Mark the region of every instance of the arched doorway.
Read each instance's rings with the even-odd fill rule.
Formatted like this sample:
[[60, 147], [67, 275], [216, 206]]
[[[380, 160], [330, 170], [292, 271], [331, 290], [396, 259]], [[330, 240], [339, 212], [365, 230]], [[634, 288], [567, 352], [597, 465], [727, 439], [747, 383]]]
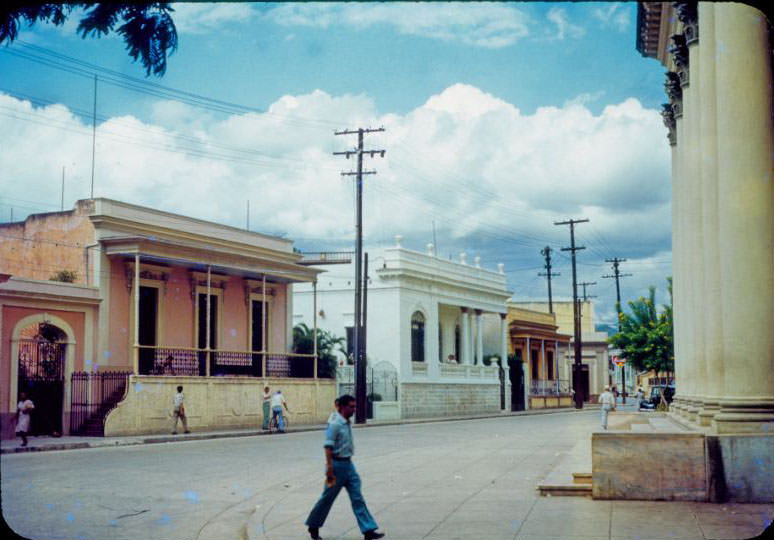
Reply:
[[65, 376], [68, 336], [62, 329], [48, 322], [38, 322], [25, 327], [19, 332], [18, 348], [17, 397], [22, 390], [35, 405], [35, 410], [32, 415], [31, 429], [30, 434], [35, 435], [61, 434], [63, 430], [62, 422], [65, 385]]

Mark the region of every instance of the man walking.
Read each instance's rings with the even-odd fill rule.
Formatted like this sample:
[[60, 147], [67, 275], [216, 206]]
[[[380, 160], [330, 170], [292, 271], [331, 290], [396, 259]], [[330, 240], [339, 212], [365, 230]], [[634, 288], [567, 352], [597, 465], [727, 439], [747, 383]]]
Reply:
[[602, 429], [606, 430], [608, 422], [608, 414], [610, 410], [614, 408], [615, 398], [610, 391], [610, 387], [606, 385], [603, 392], [599, 397], [598, 400], [601, 405], [601, 423]]
[[356, 405], [354, 396], [344, 394], [336, 402], [337, 410], [330, 420], [325, 435], [326, 477], [325, 486], [322, 494], [311, 511], [305, 523], [313, 540], [320, 540], [319, 529], [324, 523], [335, 499], [342, 488], [346, 488], [360, 529], [366, 540], [374, 540], [384, 537], [383, 533], [377, 532], [378, 526], [366, 506], [361, 490], [361, 480], [351, 460], [354, 449], [350, 419], [355, 411]]
[[187, 421], [184, 404], [183, 387], [178, 385], [177, 392], [173, 399], [173, 427], [172, 434], [177, 435], [177, 428], [178, 420], [182, 420], [184, 433], [190, 433], [187, 426]]

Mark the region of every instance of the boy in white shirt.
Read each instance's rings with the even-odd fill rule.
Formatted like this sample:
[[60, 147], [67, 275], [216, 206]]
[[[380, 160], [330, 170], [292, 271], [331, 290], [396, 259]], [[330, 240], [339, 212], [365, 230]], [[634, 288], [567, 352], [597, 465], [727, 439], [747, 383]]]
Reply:
[[187, 427], [187, 422], [184, 405], [183, 387], [178, 385], [177, 392], [173, 399], [173, 429], [172, 434], [177, 435], [177, 429], [178, 419], [182, 420], [183, 427], [186, 434], [190, 432]]

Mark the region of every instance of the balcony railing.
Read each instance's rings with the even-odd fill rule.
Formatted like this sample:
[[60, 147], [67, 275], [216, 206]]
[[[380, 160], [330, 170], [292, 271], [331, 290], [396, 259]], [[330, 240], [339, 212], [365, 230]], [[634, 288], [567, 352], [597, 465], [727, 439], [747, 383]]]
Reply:
[[570, 395], [569, 381], [560, 379], [548, 380], [537, 379], [530, 381], [530, 395], [537, 396], [545, 396]]
[[[184, 376], [205, 376], [207, 372], [207, 362], [209, 362], [209, 376], [285, 377], [296, 378], [315, 378], [315, 356], [311, 354], [282, 353], [224, 350], [211, 350], [181, 347], [138, 346], [139, 375]], [[320, 375], [320, 366], [318, 365], [318, 378]]]

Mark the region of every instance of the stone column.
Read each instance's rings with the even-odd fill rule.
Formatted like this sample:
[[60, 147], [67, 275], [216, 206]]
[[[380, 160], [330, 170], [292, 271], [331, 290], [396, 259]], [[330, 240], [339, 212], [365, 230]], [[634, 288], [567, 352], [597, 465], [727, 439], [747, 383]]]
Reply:
[[696, 264], [694, 257], [698, 253], [693, 245], [696, 240], [696, 197], [692, 194], [697, 188], [696, 181], [696, 167], [698, 156], [695, 139], [696, 131], [694, 121], [698, 111], [691, 110], [696, 104], [690, 83], [689, 60], [690, 55], [683, 33], [672, 37], [671, 52], [678, 76], [681, 90], [681, 119], [677, 125], [679, 144], [677, 149], [679, 177], [676, 196], [680, 210], [677, 216], [680, 251], [673, 251], [673, 257], [681, 260], [677, 266], [679, 273], [676, 282], [675, 320], [680, 319], [681, 336], [675, 337], [682, 342], [680, 362], [681, 366], [681, 405], [677, 411], [680, 415], [689, 418], [694, 417], [699, 410], [694, 405], [696, 390], [696, 333], [695, 296], [696, 290], [693, 274]]
[[476, 360], [475, 362], [479, 365], [483, 365], [483, 351], [482, 328], [482, 310], [477, 309], [475, 310], [476, 322]]
[[705, 305], [702, 311], [704, 328], [704, 351], [705, 373], [703, 400], [698, 416], [698, 424], [709, 427], [713, 416], [719, 411], [719, 401], [723, 392], [724, 374], [722, 340], [720, 264], [718, 240], [718, 196], [717, 159], [715, 70], [716, 52], [714, 21], [714, 2], [698, 2], [698, 13], [700, 28], [699, 61], [701, 66], [698, 81], [702, 111], [700, 119], [701, 132], [700, 153], [702, 213], [704, 238], [703, 245], [704, 292], [702, 296]]
[[471, 363], [469, 352], [469, 340], [470, 336], [469, 329], [469, 313], [467, 307], [461, 307], [461, 357], [459, 360], [460, 364], [470, 365]]
[[[688, 8], [688, 13], [682, 14], [681, 19], [685, 26], [685, 33], [689, 56], [688, 86], [684, 89], [685, 121], [685, 175], [688, 193], [687, 208], [687, 251], [689, 256], [690, 314], [693, 329], [691, 343], [691, 353], [692, 394], [689, 398], [687, 419], [697, 422], [699, 410], [702, 404], [705, 391], [706, 374], [705, 363], [705, 325], [704, 316], [705, 304], [703, 242], [703, 212], [701, 162], [701, 117], [703, 113], [700, 94], [701, 68], [698, 41], [699, 37], [695, 29], [695, 14]], [[691, 6], [690, 2], [682, 6]]]
[[716, 69], [719, 242], [724, 368], [724, 388], [719, 411], [712, 420], [713, 429], [719, 433], [761, 432], [769, 430], [774, 418], [774, 178], [772, 171], [773, 132], [772, 109], [772, 70], [766, 17], [755, 8], [740, 3], [716, 3], [715, 7]]
[[677, 73], [668, 71], [665, 82], [665, 90], [669, 100], [668, 104], [663, 105], [662, 117], [668, 130], [668, 139], [671, 150], [672, 206], [672, 242], [673, 262], [672, 277], [673, 299], [673, 339], [675, 363], [674, 368], [676, 384], [676, 392], [670, 409], [672, 413], [680, 415], [683, 407], [686, 381], [684, 377], [684, 367], [687, 353], [684, 342], [686, 334], [683, 323], [685, 316], [683, 305], [685, 285], [682, 270], [683, 262], [682, 213], [682, 181], [680, 162], [681, 156], [679, 142], [683, 142], [682, 127], [682, 91]]

